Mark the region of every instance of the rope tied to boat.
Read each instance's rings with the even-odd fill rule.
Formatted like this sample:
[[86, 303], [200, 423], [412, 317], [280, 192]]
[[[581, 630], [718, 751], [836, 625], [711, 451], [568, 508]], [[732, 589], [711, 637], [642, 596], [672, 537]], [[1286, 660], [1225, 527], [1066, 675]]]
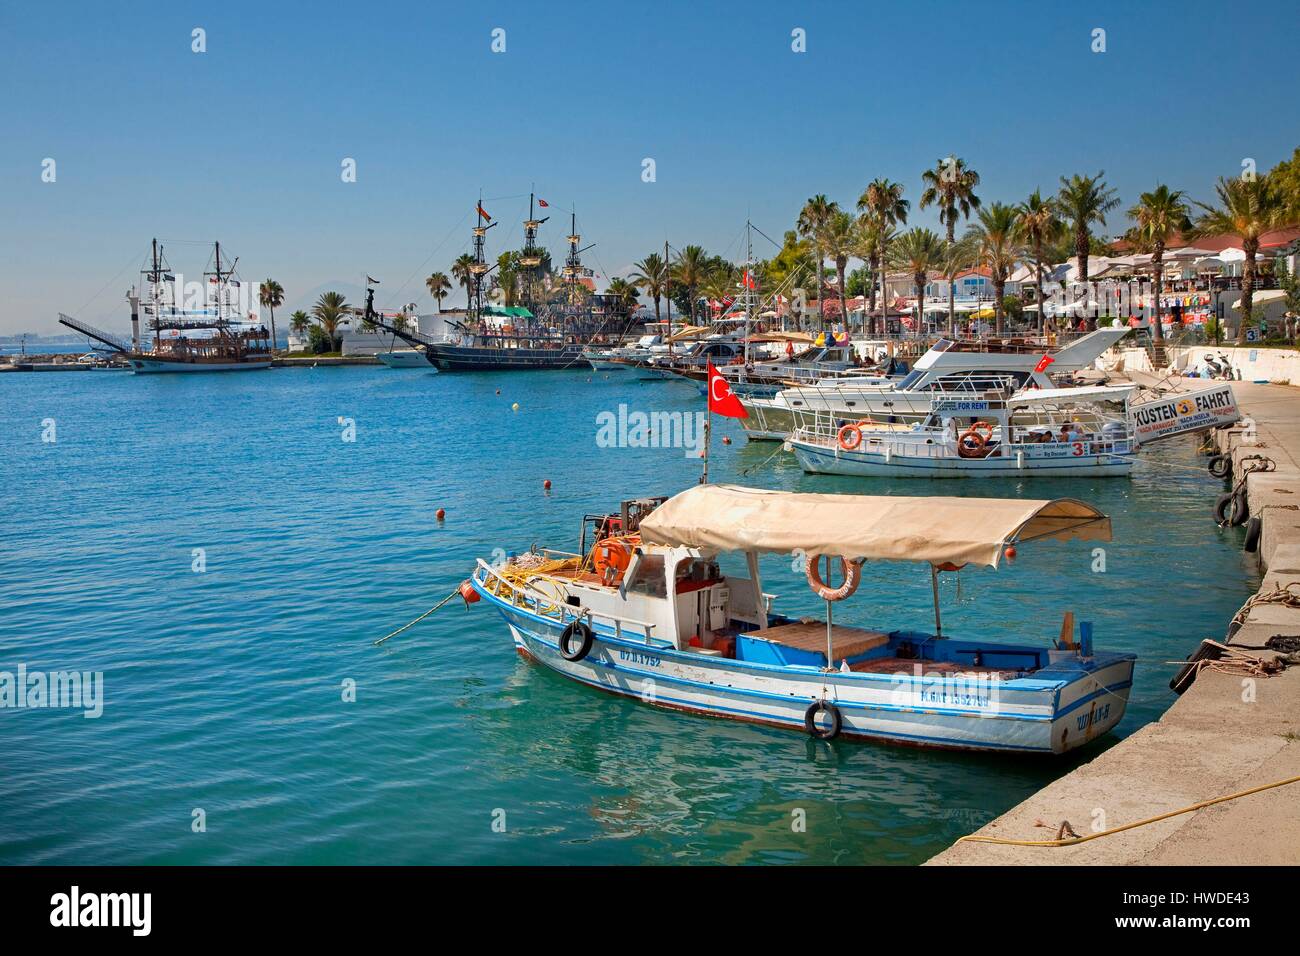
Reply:
[[383, 637], [373, 642], [373, 646], [378, 646], [413, 626], [428, 617], [443, 606], [460, 593], [459, 586], [444, 598], [427, 611], [415, 619], [406, 624]]
[[1252, 609], [1263, 604], [1278, 604], [1293, 610], [1300, 610], [1300, 589], [1300, 580], [1278, 585], [1268, 591], [1260, 591], [1253, 595], [1245, 602], [1232, 619], [1231, 625], [1242, 625]]
[[1082, 836], [1075, 835], [1073, 830], [1068, 821], [1061, 821], [1057, 839], [1041, 841], [1020, 840], [971, 834], [959, 838], [956, 843], [975, 842], [999, 845], [1055, 848], [1075, 845], [1144, 826], [1211, 806], [1269, 790], [1300, 782], [1299, 775], [1249, 789], [1200, 802], [1175, 810], [1130, 823]]

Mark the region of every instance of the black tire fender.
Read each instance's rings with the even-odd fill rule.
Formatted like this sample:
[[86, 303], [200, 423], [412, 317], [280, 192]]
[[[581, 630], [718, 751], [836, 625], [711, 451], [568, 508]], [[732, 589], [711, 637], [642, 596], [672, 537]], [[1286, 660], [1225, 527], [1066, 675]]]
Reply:
[[[573, 662], [581, 661], [588, 655], [592, 647], [594, 636], [591, 627], [581, 620], [572, 622], [562, 630], [558, 643], [559, 652], [564, 659]], [[577, 647], [572, 646], [572, 642], [575, 636], [578, 640]]]
[[1258, 550], [1262, 528], [1262, 523], [1260, 518], [1256, 516], [1251, 516], [1246, 523], [1245, 532], [1245, 538], [1243, 544], [1244, 551], [1251, 553], [1257, 552]]
[[[842, 728], [842, 715], [836, 706], [828, 701], [815, 699], [805, 712], [805, 728], [811, 737], [821, 740], [833, 740], [838, 736]], [[817, 724], [817, 717], [820, 712], [825, 712], [831, 722], [829, 728], [823, 728]]]
[[1244, 490], [1236, 493], [1232, 496], [1231, 507], [1229, 515], [1229, 524], [1234, 527], [1244, 524], [1249, 519], [1249, 512], [1247, 500]]
[[1215, 521], [1220, 527], [1227, 526], [1230, 520], [1231, 504], [1234, 496], [1229, 493], [1225, 493], [1218, 496], [1214, 505], [1213, 512]]
[[1221, 454], [1216, 454], [1209, 459], [1207, 466], [1210, 474], [1215, 477], [1223, 479], [1228, 477], [1232, 474], [1233, 466], [1232, 460], [1230, 456]]

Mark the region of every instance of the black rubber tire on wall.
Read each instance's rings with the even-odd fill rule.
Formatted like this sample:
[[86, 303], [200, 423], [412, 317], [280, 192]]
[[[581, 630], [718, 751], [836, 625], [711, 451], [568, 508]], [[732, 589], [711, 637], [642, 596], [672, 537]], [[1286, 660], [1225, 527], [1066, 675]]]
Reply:
[[[592, 647], [594, 635], [589, 625], [582, 621], [575, 621], [566, 626], [559, 639], [558, 646], [559, 652], [564, 659], [573, 662], [581, 661], [588, 655]], [[572, 641], [575, 636], [579, 640], [575, 649], [572, 645]]]
[[1245, 533], [1245, 538], [1243, 544], [1244, 551], [1255, 554], [1258, 550], [1262, 528], [1262, 523], [1259, 517], [1252, 517], [1246, 522]]
[[1234, 494], [1232, 498], [1231, 508], [1229, 516], [1230, 525], [1234, 527], [1244, 524], [1249, 519], [1249, 510], [1246, 496], [1243, 490]]
[[1216, 454], [1211, 457], [1207, 464], [1208, 469], [1211, 475], [1217, 478], [1227, 478], [1232, 474], [1233, 466], [1230, 456], [1221, 454]]
[[[805, 712], [805, 727], [811, 737], [821, 740], [833, 740], [838, 736], [842, 728], [842, 717], [837, 707], [828, 701], [818, 700], [812, 703]], [[823, 728], [817, 724], [817, 718], [818, 714], [824, 711], [831, 720], [830, 728]]]
[[1226, 526], [1229, 522], [1233, 498], [1234, 496], [1229, 493], [1225, 493], [1217, 497], [1213, 510], [1215, 522], [1221, 527]]

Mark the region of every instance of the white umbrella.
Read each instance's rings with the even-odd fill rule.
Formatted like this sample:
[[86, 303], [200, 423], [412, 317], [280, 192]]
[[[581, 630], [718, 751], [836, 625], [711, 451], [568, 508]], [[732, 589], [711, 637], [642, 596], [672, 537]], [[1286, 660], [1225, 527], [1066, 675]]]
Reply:
[[[1286, 292], [1279, 290], [1263, 290], [1254, 293], [1252, 299], [1252, 304], [1256, 306], [1286, 299]], [[1242, 300], [1238, 299], [1232, 304], [1231, 308], [1238, 311], [1242, 306]]]

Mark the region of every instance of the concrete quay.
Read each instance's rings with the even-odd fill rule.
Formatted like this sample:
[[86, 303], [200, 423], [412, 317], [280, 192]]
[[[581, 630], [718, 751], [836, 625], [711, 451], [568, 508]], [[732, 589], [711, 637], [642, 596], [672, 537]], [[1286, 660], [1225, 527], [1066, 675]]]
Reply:
[[[1292, 666], [1273, 676], [1255, 678], [1203, 669], [1189, 689], [1157, 720], [1059, 779], [977, 831], [982, 836], [1029, 841], [1054, 840], [1062, 820], [1083, 836], [1300, 774], [1300, 666]], [[1300, 863], [1300, 782], [1190, 812], [1155, 823], [1067, 847], [1032, 847], [960, 842], [931, 859], [927, 865], [1154, 865], [1268, 865]], [[1277, 469], [1246, 477], [1249, 512], [1263, 522], [1258, 553], [1264, 575], [1259, 594], [1300, 580], [1300, 387], [1245, 381], [1233, 385], [1247, 422], [1214, 434], [1220, 451], [1234, 458], [1234, 484], [1242, 475], [1244, 458], [1263, 454], [1274, 460]], [[1206, 635], [1239, 648], [1259, 648], [1273, 635], [1300, 635], [1300, 608], [1262, 602], [1250, 609], [1232, 640], [1224, 640], [1229, 621], [1208, 626]], [[1272, 651], [1250, 649], [1245, 652], [1266, 659], [1279, 656]]]

